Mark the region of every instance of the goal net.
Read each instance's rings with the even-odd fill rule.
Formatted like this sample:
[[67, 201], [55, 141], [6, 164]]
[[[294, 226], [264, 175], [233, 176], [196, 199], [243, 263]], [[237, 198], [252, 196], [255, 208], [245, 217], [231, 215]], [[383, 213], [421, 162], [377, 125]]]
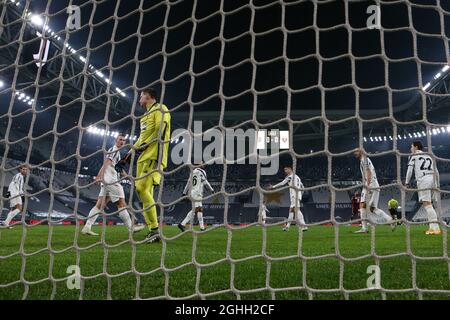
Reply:
[[[252, 0], [104, 1], [0, 0], [0, 180], [2, 185], [0, 239], [0, 299], [421, 299], [448, 298], [450, 293], [447, 227], [450, 200], [449, 99], [449, 34], [450, 3], [442, 0], [381, 1], [284, 1]], [[134, 226], [146, 226], [140, 234], [127, 231], [122, 209], [109, 202], [93, 219], [93, 237], [81, 232], [99, 198], [100, 185], [96, 178], [118, 137], [125, 139], [119, 149], [122, 159], [150, 123], [140, 104], [142, 91], [151, 86], [158, 93], [157, 102], [167, 106], [171, 120], [171, 139], [165, 143], [160, 130], [155, 141], [162, 148], [169, 143], [168, 162], [152, 195], [156, 204], [144, 207], [135, 184], [139, 169], [135, 152], [120, 183], [124, 191], [126, 209]], [[435, 182], [432, 193], [440, 234], [424, 235], [431, 224], [429, 211], [420, 205], [414, 178], [408, 187], [404, 186], [413, 141], [422, 141]], [[148, 243], [146, 213], [151, 206], [157, 209], [161, 242]], [[358, 149], [374, 163], [370, 179], [378, 179], [379, 185], [364, 183], [354, 151]], [[195, 168], [201, 168], [213, 191], [205, 186], [201, 205], [191, 192], [197, 182], [193, 177]], [[362, 191], [369, 199], [366, 219], [352, 204], [353, 195]], [[276, 186], [292, 173], [302, 179], [298, 184], [294, 175], [285, 185]], [[396, 214], [394, 224], [377, 213]], [[398, 210], [387, 207], [390, 199], [398, 200]], [[368, 221], [368, 233], [354, 234]], [[188, 224], [179, 225], [191, 211]], [[23, 164], [29, 171], [22, 175]]]

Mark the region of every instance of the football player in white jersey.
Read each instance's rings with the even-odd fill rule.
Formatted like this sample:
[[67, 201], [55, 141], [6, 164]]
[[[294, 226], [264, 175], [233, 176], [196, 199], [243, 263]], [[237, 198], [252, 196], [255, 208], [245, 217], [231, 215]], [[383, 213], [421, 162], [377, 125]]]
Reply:
[[289, 193], [290, 191], [290, 206], [288, 220], [283, 229], [283, 231], [289, 231], [290, 226], [295, 216], [297, 223], [302, 227], [300, 227], [302, 231], [307, 231], [308, 229], [305, 222], [304, 217], [300, 209], [300, 204], [302, 197], [302, 191], [297, 189], [302, 189], [305, 187], [302, 183], [300, 178], [293, 172], [293, 168], [290, 166], [285, 166], [284, 171], [286, 178], [281, 182], [273, 186], [269, 185], [269, 189], [274, 189], [278, 188], [287, 184], [290, 186]]
[[13, 178], [9, 185], [7, 195], [9, 199], [10, 211], [7, 216], [6, 220], [2, 224], [7, 227], [11, 228], [9, 225], [16, 215], [22, 212], [23, 208], [22, 197], [25, 193], [24, 180], [28, 173], [28, 167], [24, 164], [19, 167], [19, 172]]
[[211, 192], [214, 192], [214, 190], [210, 184], [207, 179], [206, 172], [199, 167], [202, 166], [202, 162], [200, 162], [199, 166], [194, 169], [190, 178], [187, 183], [183, 192], [183, 195], [186, 195], [190, 188], [190, 196], [192, 203], [192, 209], [187, 214], [185, 218], [182, 222], [178, 224], [178, 228], [183, 232], [185, 231], [185, 227], [187, 223], [193, 224], [194, 219], [195, 215], [197, 215], [201, 231], [205, 230], [203, 218], [203, 213], [202, 202], [204, 186], [208, 187]]
[[[361, 224], [362, 228], [354, 233], [368, 233], [368, 221], [367, 208], [369, 208], [370, 212], [386, 222], [390, 222], [393, 220], [391, 216], [386, 213], [382, 210], [378, 208], [379, 197], [380, 195], [379, 184], [377, 179], [376, 172], [371, 160], [365, 155], [361, 149], [357, 149], [354, 153], [355, 157], [360, 160], [360, 167], [362, 178], [363, 188], [360, 201], [360, 215], [363, 220]], [[392, 222], [391, 226], [392, 230], [395, 230], [396, 224]]]
[[432, 200], [433, 188], [438, 188], [437, 182], [438, 172], [434, 164], [433, 159], [430, 155], [423, 153], [423, 144], [419, 141], [414, 141], [411, 145], [411, 151], [412, 155], [409, 160], [405, 183], [405, 184], [408, 189], [413, 171], [417, 182], [418, 195], [419, 201], [423, 206], [427, 213], [429, 222], [429, 230], [425, 231], [427, 235], [439, 235], [441, 232], [438, 222], [437, 214], [433, 206]]
[[109, 149], [106, 156], [103, 164], [96, 177], [97, 182], [101, 183], [101, 188], [96, 205], [90, 210], [86, 223], [81, 232], [87, 235], [98, 236], [98, 234], [93, 232], [91, 229], [98, 216], [108, 203], [110, 201], [116, 204], [119, 210], [119, 216], [130, 231], [135, 232], [142, 230], [145, 226], [141, 225], [137, 225], [133, 227], [133, 222], [126, 208], [124, 189], [120, 183], [120, 178], [127, 175], [125, 171], [120, 172], [120, 174], [115, 170], [115, 166], [121, 159], [120, 153], [119, 149], [125, 144], [125, 136], [121, 134], [116, 137], [115, 145]]

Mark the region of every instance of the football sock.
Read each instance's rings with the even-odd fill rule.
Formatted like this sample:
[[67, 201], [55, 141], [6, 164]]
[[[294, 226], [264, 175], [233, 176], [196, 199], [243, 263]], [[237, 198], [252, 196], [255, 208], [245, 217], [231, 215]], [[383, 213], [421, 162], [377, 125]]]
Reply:
[[10, 211], [5, 221], [4, 222], [6, 226], [10, 226], [9, 225], [13, 218], [21, 211], [19, 209], [15, 209], [11, 211]]

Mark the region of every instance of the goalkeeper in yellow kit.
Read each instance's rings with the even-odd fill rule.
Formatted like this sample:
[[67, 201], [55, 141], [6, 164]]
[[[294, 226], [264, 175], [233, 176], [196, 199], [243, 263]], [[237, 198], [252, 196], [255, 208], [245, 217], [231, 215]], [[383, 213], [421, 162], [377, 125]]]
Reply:
[[161, 171], [167, 167], [171, 129], [170, 125], [171, 117], [168, 108], [163, 104], [157, 102], [157, 94], [154, 89], [151, 88], [141, 91], [139, 104], [145, 109], [145, 113], [140, 120], [140, 135], [133, 147], [122, 161], [121, 166], [130, 161], [132, 152], [135, 152], [135, 157], [137, 157], [137, 164], [135, 184], [136, 190], [142, 203], [144, 219], [150, 231], [146, 238], [148, 242], [155, 242], [160, 241], [159, 227], [156, 207], [154, 199], [154, 186], [160, 185], [161, 177]]

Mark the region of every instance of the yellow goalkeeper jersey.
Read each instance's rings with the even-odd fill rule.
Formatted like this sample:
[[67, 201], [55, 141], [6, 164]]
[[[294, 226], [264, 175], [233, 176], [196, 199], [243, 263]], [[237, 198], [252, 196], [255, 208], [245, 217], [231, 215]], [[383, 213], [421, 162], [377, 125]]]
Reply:
[[[158, 161], [160, 153], [162, 153], [161, 158], [161, 165], [163, 169], [167, 167], [168, 156], [171, 130], [171, 117], [168, 109], [166, 105], [158, 103], [155, 103], [151, 105], [147, 105], [147, 109], [140, 121], [140, 134], [139, 138], [134, 145], [134, 147], [138, 148], [143, 145], [149, 143], [149, 146], [143, 151], [138, 160], [138, 162], [153, 160]], [[162, 142], [159, 141], [160, 138]]]

